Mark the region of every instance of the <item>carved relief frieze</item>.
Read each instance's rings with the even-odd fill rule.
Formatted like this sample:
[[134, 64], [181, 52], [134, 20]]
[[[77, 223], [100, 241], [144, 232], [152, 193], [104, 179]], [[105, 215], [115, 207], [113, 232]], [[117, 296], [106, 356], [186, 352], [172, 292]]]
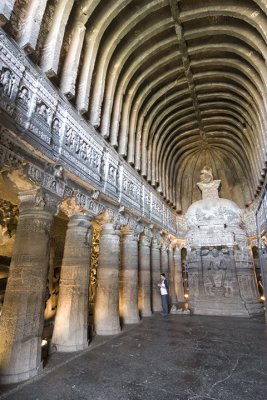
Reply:
[[107, 169], [108, 164], [108, 160], [109, 158], [107, 149], [104, 147], [102, 151], [101, 157], [100, 160], [100, 180], [101, 182], [105, 182], [107, 179], [108, 167]]
[[241, 294], [242, 298], [249, 300], [251, 300], [258, 296], [257, 289], [255, 283], [255, 279], [251, 273], [246, 273], [248, 274], [243, 274], [238, 276], [238, 280]]
[[15, 101], [15, 108], [12, 117], [23, 131], [27, 130], [29, 126], [30, 116], [33, 111], [33, 107], [35, 107], [34, 97], [35, 83], [36, 79], [35, 81], [27, 68], [25, 71], [20, 82], [20, 83]]
[[78, 166], [83, 173], [85, 175], [90, 177], [97, 182], [100, 182], [100, 171], [101, 155], [102, 149], [97, 147], [93, 141], [89, 139], [85, 132], [81, 131], [77, 125], [74, 121], [69, 121], [66, 126], [64, 137], [63, 147], [62, 154], [67, 160], [72, 162], [74, 166]]
[[142, 188], [142, 214], [145, 218], [149, 218], [150, 217], [151, 201], [151, 194], [149, 190], [144, 186]]
[[80, 204], [84, 209], [90, 213], [90, 215], [97, 217], [98, 216], [104, 212], [105, 208], [102, 204], [92, 198], [92, 195], [91, 197], [84, 194], [80, 192], [78, 192], [75, 197], [78, 204]]
[[[255, 214], [255, 210], [243, 210], [241, 216], [242, 225], [246, 232], [247, 236], [256, 236], [257, 234], [256, 218]], [[265, 217], [264, 219], [264, 224], [265, 222]]]
[[[1, 94], [0, 107], [9, 118], [9, 123], [14, 125], [14, 133], [50, 159], [60, 163], [67, 170], [104, 193], [117, 204], [121, 203], [147, 219], [151, 218], [155, 223], [168, 229], [173, 233], [176, 233], [175, 212], [165, 204], [162, 198], [123, 160], [117, 154], [95, 131], [91, 124], [78, 116], [76, 111], [57, 92], [47, 78], [39, 73], [20, 50], [10, 42], [4, 32], [0, 29], [0, 88]], [[43, 182], [47, 190], [65, 198], [71, 195], [71, 190], [60, 181], [47, 175]], [[15, 155], [11, 152], [1, 149], [1, 163], [5, 162], [11, 164], [20, 160], [20, 156]], [[95, 205], [92, 201], [89, 206], [94, 209]], [[21, 154], [18, 150], [17, 154]]]
[[199, 296], [199, 279], [198, 272], [188, 273], [188, 281], [190, 297], [194, 298], [198, 298]]
[[131, 172], [128, 168], [124, 168], [123, 170], [122, 179], [122, 186], [121, 197], [122, 201], [130, 207], [135, 210], [141, 211], [142, 209], [142, 203], [143, 201], [142, 196], [142, 192], [143, 192], [141, 183]]
[[[0, 144], [0, 168], [7, 167], [16, 166], [23, 162], [23, 158], [18, 155], [14, 152], [5, 147]], [[1, 135], [1, 130], [0, 133]]]
[[152, 195], [151, 214], [151, 220], [161, 225], [163, 222], [163, 204], [153, 193]]
[[119, 161], [114, 158], [110, 153], [109, 156], [105, 157], [106, 161], [105, 168], [106, 168], [105, 173], [106, 171], [105, 179], [106, 177], [105, 185], [104, 183], [105, 193], [106, 193], [114, 197], [118, 198], [119, 202], [121, 200], [120, 196], [121, 180], [121, 165]]

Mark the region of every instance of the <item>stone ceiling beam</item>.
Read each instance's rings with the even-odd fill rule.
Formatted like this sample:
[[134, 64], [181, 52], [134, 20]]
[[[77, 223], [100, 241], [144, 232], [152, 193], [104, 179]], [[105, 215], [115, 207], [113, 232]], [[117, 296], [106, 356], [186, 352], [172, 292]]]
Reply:
[[123, 19], [120, 24], [116, 24], [113, 29], [109, 29], [109, 40], [105, 40], [100, 49], [99, 55], [97, 58], [94, 73], [95, 75], [94, 84], [91, 89], [91, 101], [89, 104], [89, 118], [92, 124], [96, 127], [100, 127], [100, 122], [101, 108], [109, 63], [118, 44], [132, 29], [152, 13], [161, 9], [163, 5], [161, 0], [155, 0], [150, 2], [140, 9], [134, 10], [135, 12], [128, 14], [128, 18]]
[[[185, 85], [185, 81], [176, 81], [177, 71], [177, 67], [171, 70], [166, 72], [166, 74], [163, 74], [157, 77], [151, 82], [147, 85], [143, 87], [143, 91], [141, 88], [138, 94], [131, 105], [131, 107], [128, 119], [129, 127], [129, 131], [128, 136], [132, 143], [134, 143], [135, 133], [138, 132], [142, 132], [142, 136], [145, 134], [142, 126], [144, 122], [146, 117], [150, 118], [151, 112], [152, 107], [153, 109], [153, 104], [157, 102], [160, 97], [165, 98], [168, 92], [172, 91], [173, 93], [175, 90], [175, 95], [179, 97], [182, 92], [186, 92], [188, 95], [188, 89], [183, 89]], [[127, 161], [130, 162], [134, 162], [134, 149], [132, 149], [131, 153], [128, 154]], [[119, 154], [120, 152], [122, 143], [119, 141]]]
[[56, 6], [47, 37], [46, 37], [42, 52], [41, 63], [40, 61], [41, 68], [46, 74], [48, 77], [52, 77], [57, 76], [58, 72], [59, 62], [60, 55], [66, 26], [73, 6], [74, 0], [59, 0]]
[[257, 51], [266, 61], [267, 59], [267, 53], [266, 44], [261, 35], [251, 28], [251, 26], [247, 24], [247, 26], [237, 26], [233, 24], [227, 22], [223, 25], [210, 26], [205, 26], [205, 28], [200, 27], [196, 29], [191, 29], [185, 32], [185, 40], [188, 41], [195, 39], [202, 39], [206, 41], [210, 39], [210, 37], [217, 35], [221, 35], [225, 36], [238, 38], [241, 42], [245, 43], [253, 49]]
[[210, 17], [213, 16], [228, 16], [246, 22], [257, 30], [265, 41], [267, 37], [267, 24], [266, 19], [264, 13], [256, 6], [247, 4], [243, 4], [234, 0], [225, 2], [224, 4], [219, 0], [217, 0], [212, 3], [209, 2], [208, 5], [203, 7], [203, 2], [194, 2], [194, 8], [189, 11], [181, 12], [180, 18], [182, 23], [193, 20], [197, 21], [197, 19]]
[[162, 96], [155, 102], [155, 106], [153, 110], [148, 110], [150, 111], [144, 124], [142, 130], [142, 165], [141, 174], [146, 177], [147, 171], [147, 155], [146, 150], [149, 146], [149, 137], [150, 129], [149, 131], [150, 125], [153, 121], [161, 112], [161, 110], [166, 108], [170, 104], [175, 101], [178, 101], [181, 106], [188, 103], [188, 88], [176, 92], [168, 95], [163, 90]]
[[190, 64], [191, 61], [189, 55], [186, 42], [184, 36], [182, 24], [180, 17], [179, 3], [175, 0], [169, 0], [170, 7], [172, 15], [174, 22], [176, 35], [177, 37], [179, 50], [181, 54], [184, 68], [184, 73], [188, 83], [188, 86], [194, 107], [197, 121], [198, 121], [200, 135], [204, 140], [205, 136], [204, 128], [201, 119], [197, 95], [195, 88], [195, 83]]
[[[156, 43], [148, 49], [146, 48], [140, 53], [136, 54], [135, 61], [126, 69], [124, 69], [123, 75], [117, 85], [113, 106], [113, 112], [110, 116], [109, 127], [110, 130], [111, 144], [116, 147], [118, 146], [118, 135], [124, 135], [125, 129], [123, 124], [127, 124], [131, 105], [137, 93], [143, 84], [152, 76], [156, 74], [159, 69], [163, 68], [167, 71], [170, 64], [177, 60], [177, 54], [172, 52], [172, 47], [175, 42], [172, 38], [164, 39]], [[152, 58], [157, 57], [154, 62], [148, 63]], [[144, 69], [144, 65], [148, 64], [148, 67]]]
[[[129, 143], [127, 157], [127, 161], [130, 163], [138, 162], [138, 167], [135, 163], [136, 169], [140, 170], [141, 142], [141, 131], [143, 134], [143, 125], [148, 115], [149, 115], [154, 104], [157, 100], [159, 96], [164, 96], [169, 92], [175, 90], [178, 96], [179, 94], [179, 90], [183, 90], [187, 83], [183, 80], [177, 80], [177, 72], [177, 67], [169, 68], [166, 73], [162, 74], [155, 79], [145, 85], [136, 98], [132, 106], [132, 112], [129, 119]], [[152, 96], [151, 93], [155, 93]]]
[[9, 20], [11, 16], [16, 0], [9, 0], [5, 1], [1, 1], [0, 8], [0, 26], [5, 25]]
[[101, 40], [109, 26], [112, 22], [127, 5], [131, 3], [131, 0], [118, 0], [112, 4], [109, 5], [105, 2], [102, 6], [98, 8], [97, 13], [90, 21], [90, 27], [86, 33], [85, 40], [84, 59], [81, 68], [79, 81], [77, 84], [77, 95], [76, 102], [77, 108], [81, 114], [87, 113], [89, 106], [89, 98], [94, 68]]
[[28, 54], [31, 53], [36, 49], [38, 37], [39, 37], [41, 25], [47, 3], [47, 0], [40, 0], [34, 1], [29, 2], [25, 11], [25, 15], [24, 20], [21, 31], [19, 33], [18, 42], [19, 46]]
[[100, 127], [101, 135], [107, 138], [109, 135], [109, 120], [113, 106], [114, 94], [117, 85], [120, 80], [123, 68], [128, 69], [128, 63], [130, 68], [136, 69], [136, 60], [132, 61], [133, 54], [140, 53], [137, 51], [143, 47], [144, 42], [149, 41], [153, 41], [153, 38], [171, 28], [171, 20], [162, 20], [162, 19], [152, 25], [148, 24], [148, 27], [143, 27], [142, 35], [138, 34], [133, 38], [131, 39], [130, 46], [128, 40], [124, 45], [120, 45], [119, 50], [114, 53], [108, 68], [106, 84], [101, 113], [102, 114]]

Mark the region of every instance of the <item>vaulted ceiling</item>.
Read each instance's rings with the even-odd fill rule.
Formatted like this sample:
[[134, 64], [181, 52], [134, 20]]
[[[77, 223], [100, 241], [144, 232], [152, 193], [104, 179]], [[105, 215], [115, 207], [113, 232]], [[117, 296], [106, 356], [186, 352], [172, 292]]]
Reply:
[[80, 113], [93, 124], [100, 134], [110, 142], [124, 158], [163, 195], [165, 199], [179, 211], [185, 211], [192, 202], [201, 198], [196, 184], [201, 168], [205, 165], [212, 166], [215, 179], [222, 179], [221, 196], [234, 200], [241, 206], [250, 204], [263, 182], [266, 162], [267, 46], [267, 0], [60, 0], [9, 0], [13, 9], [10, 20], [5, 26], [6, 31], [11, 34], [18, 44], [64, 94]]

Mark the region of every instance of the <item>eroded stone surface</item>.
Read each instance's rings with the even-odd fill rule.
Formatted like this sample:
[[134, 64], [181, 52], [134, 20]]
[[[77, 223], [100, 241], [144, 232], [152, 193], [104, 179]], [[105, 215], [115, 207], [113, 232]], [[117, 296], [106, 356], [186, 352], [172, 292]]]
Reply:
[[188, 255], [189, 306], [195, 314], [226, 315], [247, 316], [262, 312], [262, 308], [259, 302], [259, 296], [256, 284], [251, 251], [248, 246], [245, 232], [241, 226], [241, 213], [239, 207], [230, 200], [218, 198], [218, 189], [221, 181], [212, 181], [212, 174], [207, 181], [203, 180], [198, 185], [203, 195], [203, 200], [193, 203], [189, 208], [186, 215], [189, 228], [187, 235]]

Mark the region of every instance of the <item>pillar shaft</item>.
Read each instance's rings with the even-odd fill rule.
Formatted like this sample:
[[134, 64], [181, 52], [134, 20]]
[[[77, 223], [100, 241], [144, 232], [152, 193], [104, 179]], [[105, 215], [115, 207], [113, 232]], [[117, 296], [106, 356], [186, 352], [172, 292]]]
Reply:
[[53, 216], [51, 211], [45, 211], [45, 204], [40, 197], [36, 199], [36, 191], [31, 191], [20, 195], [21, 201], [19, 218], [8, 280], [2, 312], [0, 330], [0, 374], [2, 383], [13, 383], [25, 380], [37, 374], [42, 367], [41, 356], [41, 346], [44, 316], [44, 299], [48, 269], [51, 225]]
[[120, 314], [122, 321], [126, 324], [136, 323], [140, 321], [138, 306], [138, 241], [133, 231], [127, 231], [122, 233], [121, 240], [121, 264], [119, 278], [120, 283], [119, 288], [119, 302]]
[[175, 289], [178, 302], [184, 302], [184, 289], [183, 284], [182, 269], [181, 252], [179, 248], [175, 246], [174, 251], [174, 259], [173, 257], [174, 265], [174, 277]]
[[99, 251], [99, 260], [97, 272], [97, 280], [96, 297], [94, 314], [94, 318], [96, 333], [100, 335], [113, 335], [120, 332], [119, 309], [119, 296], [118, 285], [119, 273], [120, 251], [120, 233], [118, 230], [114, 229], [112, 223], [103, 224], [100, 236]]
[[151, 303], [151, 238], [141, 233], [139, 243], [139, 309], [142, 317], [152, 316]]
[[162, 310], [161, 301], [160, 291], [158, 285], [160, 281], [160, 244], [159, 244], [157, 239], [153, 239], [152, 244], [151, 253], [152, 275], [152, 308], [153, 312], [161, 311]]
[[161, 272], [166, 274], [166, 278], [169, 278], [169, 265], [168, 252], [168, 248], [166, 244], [164, 243], [161, 248]]
[[67, 231], [63, 258], [61, 272], [57, 310], [52, 340], [52, 345], [56, 346], [57, 351], [61, 351], [65, 352], [82, 350], [88, 346], [88, 339], [87, 335], [88, 329], [88, 299], [89, 277], [90, 263], [91, 241], [91, 225], [89, 216], [81, 214], [76, 214], [70, 218]]
[[177, 303], [177, 298], [175, 288], [175, 277], [174, 258], [174, 254], [173, 249], [170, 245], [168, 254], [169, 262], [169, 301], [171, 305], [176, 305]]

